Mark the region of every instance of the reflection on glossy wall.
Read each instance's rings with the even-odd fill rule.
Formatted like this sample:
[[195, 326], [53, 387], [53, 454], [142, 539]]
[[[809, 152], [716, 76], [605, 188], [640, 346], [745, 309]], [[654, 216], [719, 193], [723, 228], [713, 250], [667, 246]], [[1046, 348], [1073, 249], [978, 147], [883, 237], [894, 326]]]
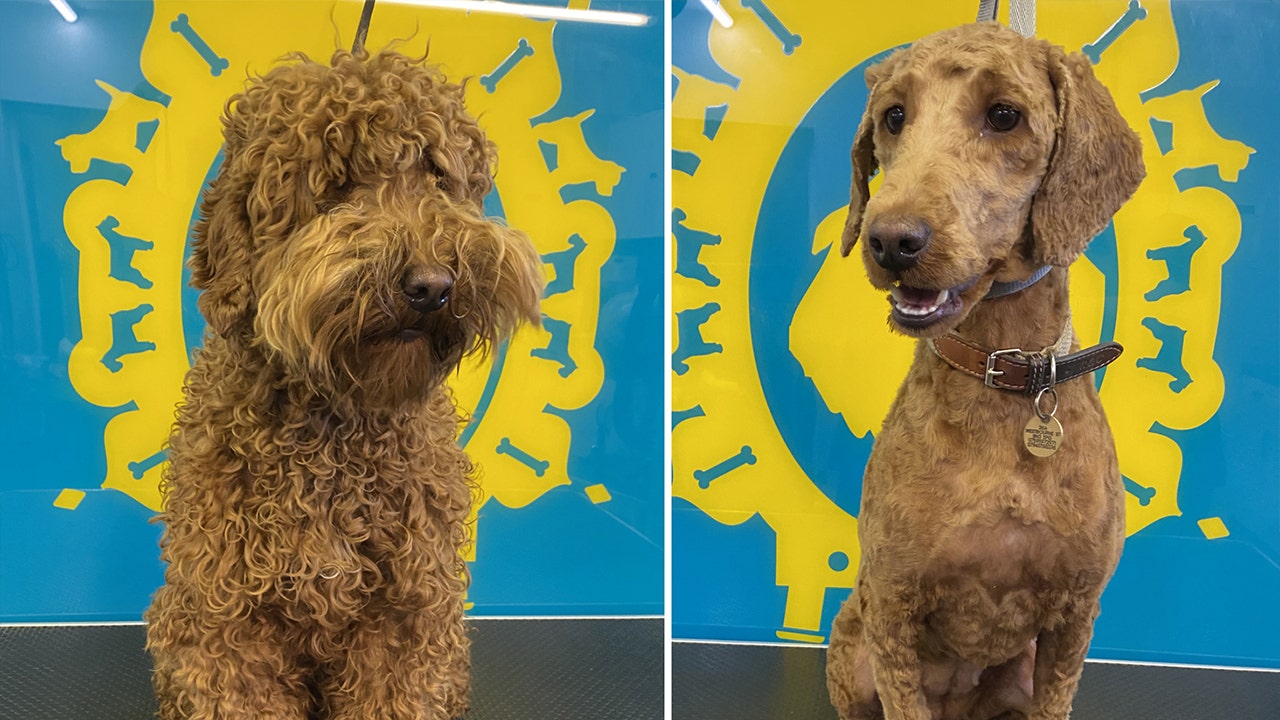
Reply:
[[[204, 333], [182, 263], [200, 191], [220, 165], [220, 115], [225, 99], [291, 51], [322, 59], [351, 42], [361, 2], [157, 2], [84, 3], [74, 24], [67, 22], [45, 1], [0, 4], [0, 334], [0, 452], [0, 621], [137, 620], [161, 580], [155, 524], [166, 439], [190, 353]], [[430, 40], [430, 61], [442, 64], [451, 79], [469, 77], [467, 105], [499, 148], [499, 174], [485, 208], [527, 232], [544, 256], [548, 280], [542, 329], [523, 331], [484, 365], [466, 366], [453, 383], [459, 402], [475, 417], [459, 439], [484, 471], [470, 597], [476, 614], [653, 614], [662, 612], [662, 356], [662, 3], [656, 0], [619, 0], [590, 7], [637, 14], [638, 27], [562, 22], [377, 3], [367, 45], [375, 50], [395, 41], [406, 54], [419, 55]]]
[[[861, 475], [873, 440], [909, 362], [913, 342], [887, 332], [884, 300], [868, 285], [861, 263], [836, 252], [849, 198], [850, 146], [866, 98], [863, 71], [885, 54], [933, 31], [973, 20], [978, 3], [914, 1], [911, 12], [883, 2], [723, 2], [733, 24], [715, 22], [698, 1], [673, 3], [673, 436], [673, 622], [676, 637], [822, 643], [858, 567], [857, 520]], [[1127, 352], [1096, 379], [1116, 437], [1127, 496], [1128, 544], [1104, 601], [1091, 653], [1106, 658], [1280, 667], [1280, 443], [1276, 443], [1280, 408], [1280, 302], [1272, 290], [1280, 263], [1280, 165], [1273, 119], [1280, 110], [1277, 85], [1280, 6], [1257, 2], [1157, 0], [1040, 0], [1037, 34], [1086, 55], [1143, 142], [1148, 176], [1140, 190], [1072, 269], [1073, 320], [1082, 345], [1116, 339]]]

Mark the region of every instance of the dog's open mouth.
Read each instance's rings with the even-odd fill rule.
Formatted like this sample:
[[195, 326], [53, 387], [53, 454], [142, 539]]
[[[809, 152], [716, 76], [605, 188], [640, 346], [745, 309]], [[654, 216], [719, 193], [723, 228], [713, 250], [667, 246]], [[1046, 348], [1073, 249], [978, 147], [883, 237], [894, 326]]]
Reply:
[[905, 328], [920, 329], [928, 327], [960, 313], [965, 305], [961, 295], [976, 284], [980, 276], [976, 276], [958, 286], [939, 290], [918, 288], [899, 283], [890, 288], [891, 316], [894, 322]]

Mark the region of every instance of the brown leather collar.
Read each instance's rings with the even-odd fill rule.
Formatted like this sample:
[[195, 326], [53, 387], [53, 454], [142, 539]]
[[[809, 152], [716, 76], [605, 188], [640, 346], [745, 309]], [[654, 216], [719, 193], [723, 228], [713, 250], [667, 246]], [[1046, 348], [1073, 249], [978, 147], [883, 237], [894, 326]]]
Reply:
[[1028, 394], [1036, 394], [1057, 384], [1092, 372], [1117, 359], [1123, 351], [1122, 346], [1114, 342], [1105, 343], [1073, 353], [1051, 358], [1051, 354], [1017, 349], [1008, 349], [989, 352], [954, 334], [950, 334], [932, 340], [932, 346], [936, 353], [951, 366], [969, 375], [982, 380], [990, 387]]

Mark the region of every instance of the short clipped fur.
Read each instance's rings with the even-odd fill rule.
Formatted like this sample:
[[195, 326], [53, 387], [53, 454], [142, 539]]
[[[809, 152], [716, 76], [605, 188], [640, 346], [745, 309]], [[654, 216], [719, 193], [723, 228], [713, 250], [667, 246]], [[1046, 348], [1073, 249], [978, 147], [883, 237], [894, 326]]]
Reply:
[[[415, 61], [390, 51], [370, 57], [338, 51], [327, 66], [300, 56], [254, 80], [226, 105], [224, 163], [203, 201], [190, 264], [209, 332], [186, 379], [164, 483], [162, 559], [168, 563], [165, 582], [146, 615], [160, 717], [166, 720], [369, 720], [443, 720], [466, 712], [470, 647], [461, 616], [468, 575], [463, 558], [476, 472], [456, 442], [459, 418], [445, 380], [467, 353], [484, 351], [526, 321], [537, 323], [543, 282], [540, 258], [526, 235], [484, 217], [481, 201], [491, 187], [495, 149], [463, 106], [463, 88]], [[453, 284], [443, 308], [425, 313], [409, 305], [407, 284], [413, 279]]]
[[[836, 617], [827, 658], [828, 689], [843, 720], [1065, 720], [1069, 714], [1102, 592], [1118, 561], [1124, 536], [1124, 493], [1111, 434], [1090, 375], [1057, 386], [1064, 445], [1050, 458], [1034, 458], [1022, 444], [1022, 431], [1033, 412], [1030, 397], [994, 389], [944, 364], [925, 341], [951, 331], [987, 349], [1053, 347], [1069, 320], [1067, 267], [1136, 189], [1144, 175], [1140, 144], [1083, 56], [987, 23], [956, 28], [924, 38], [866, 72], [870, 96], [853, 148], [853, 186], [843, 245], [846, 256], [862, 236], [868, 278], [876, 288], [925, 295], [950, 290], [930, 320], [900, 314], [895, 300], [890, 326], [922, 340], [865, 469], [859, 528], [862, 556], [854, 593]], [[931, 227], [930, 242], [909, 267], [890, 270], [875, 262], [868, 227]], [[984, 300], [993, 282], [1024, 280], [1044, 264], [1054, 267], [1042, 281], [1012, 295]], [[1009, 132], [997, 132], [985, 119], [995, 103], [1019, 109], [1021, 122]], [[897, 135], [885, 128], [885, 112], [898, 104], [906, 119]], [[874, 198], [866, 184], [878, 166], [886, 176]]]

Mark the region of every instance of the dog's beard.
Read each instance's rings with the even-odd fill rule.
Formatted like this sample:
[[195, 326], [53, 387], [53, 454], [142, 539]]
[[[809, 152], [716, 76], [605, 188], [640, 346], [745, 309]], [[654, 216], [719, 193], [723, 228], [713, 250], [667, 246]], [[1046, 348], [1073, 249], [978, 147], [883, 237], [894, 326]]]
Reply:
[[454, 296], [441, 308], [425, 315], [412, 310], [396, 293], [384, 297], [363, 294], [343, 300], [340, 293], [311, 295], [290, 305], [265, 302], [257, 320], [259, 346], [283, 365], [287, 374], [309, 385], [315, 393], [327, 395], [358, 395], [372, 404], [391, 406], [424, 399], [445, 383], [467, 355], [484, 355], [509, 335], [502, 321], [531, 311], [527, 308], [501, 306], [502, 300], [511, 300], [519, 294], [494, 290], [487, 293], [473, 292], [467, 284], [454, 285]]
[[425, 399], [447, 382], [450, 375], [456, 371], [464, 354], [465, 341], [458, 330], [451, 328], [447, 331], [437, 330], [436, 334], [417, 331], [405, 331], [395, 336], [375, 340], [356, 352], [361, 358], [346, 369], [346, 375], [354, 388], [381, 406], [394, 406]]
[[[424, 399], [446, 382], [467, 354], [482, 350], [484, 343], [453, 303], [434, 313], [424, 315], [404, 308], [402, 300], [372, 299], [364, 296], [344, 302], [324, 302], [306, 309], [294, 307], [294, 312], [274, 313], [289, 326], [260, 334], [269, 337], [265, 350], [280, 361], [288, 374], [311, 386], [315, 393], [329, 395], [357, 395], [379, 406], [393, 406]], [[259, 316], [259, 327], [264, 326], [274, 315]]]

